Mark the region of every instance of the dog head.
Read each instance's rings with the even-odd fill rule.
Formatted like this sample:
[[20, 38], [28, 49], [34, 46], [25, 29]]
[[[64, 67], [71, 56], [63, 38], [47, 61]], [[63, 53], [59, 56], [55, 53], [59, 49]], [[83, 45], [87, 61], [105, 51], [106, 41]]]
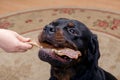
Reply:
[[[39, 57], [40, 59], [49, 63], [53, 66], [58, 67], [62, 67], [60, 68], [67, 67], [68, 67], [79, 64], [83, 64], [89, 67], [97, 66], [98, 62], [98, 59], [100, 55], [99, 51], [99, 47], [97, 39], [97, 36], [90, 31], [84, 24], [79, 21], [75, 20], [72, 20], [64, 18], [60, 18], [52, 22], [45, 26], [42, 32], [39, 36], [38, 38], [40, 43], [42, 44], [43, 43], [50, 45], [48, 46], [44, 46], [44, 48], [39, 51]], [[66, 55], [62, 55], [62, 56], [57, 54], [56, 56], [56, 52], [50, 48], [56, 48], [58, 50], [65, 48], [69, 48], [71, 50], [68, 50], [67, 54], [63, 51]], [[76, 59], [69, 56], [70, 54], [73, 55], [77, 52], [75, 51], [79, 51], [80, 55], [79, 57], [79, 54], [75, 54], [78, 56]]]

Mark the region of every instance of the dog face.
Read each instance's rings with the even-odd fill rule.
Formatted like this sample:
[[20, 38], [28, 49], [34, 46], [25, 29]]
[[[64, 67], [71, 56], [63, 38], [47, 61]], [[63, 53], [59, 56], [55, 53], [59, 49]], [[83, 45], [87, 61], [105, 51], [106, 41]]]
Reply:
[[[79, 64], [84, 64], [89, 67], [96, 66], [98, 62], [97, 62], [100, 55], [99, 52], [99, 48], [96, 35], [91, 32], [84, 24], [76, 20], [72, 20], [64, 18], [60, 18], [50, 23], [44, 27], [43, 31], [39, 36], [38, 38], [40, 43], [42, 44], [43, 43], [50, 45], [48, 46], [47, 47], [43, 45], [45, 47], [39, 51], [39, 57], [40, 59], [49, 63], [53, 66], [58, 67], [68, 67]], [[73, 52], [68, 50], [69, 53], [73, 53], [72, 56], [74, 53], [74, 51], [79, 51], [81, 55], [80, 57], [79, 54], [77, 59], [71, 58], [69, 56], [65, 55], [62, 56], [58, 55], [55, 54], [55, 50], [54, 52], [51, 48], [56, 48], [58, 50], [65, 48], [68, 48], [73, 50]]]

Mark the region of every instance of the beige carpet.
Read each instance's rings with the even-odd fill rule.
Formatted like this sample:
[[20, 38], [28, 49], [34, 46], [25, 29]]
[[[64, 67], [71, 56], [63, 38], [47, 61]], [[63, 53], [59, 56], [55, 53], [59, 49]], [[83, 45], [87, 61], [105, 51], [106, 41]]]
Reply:
[[[76, 19], [86, 24], [92, 31], [98, 35], [99, 43], [100, 45], [101, 57], [99, 61], [99, 65], [106, 70], [110, 72], [115, 75], [118, 79], [119, 80], [120, 78], [120, 57], [119, 59], [120, 53], [120, 26], [120, 19], [119, 14], [102, 11], [97, 10], [79, 9], [72, 9], [68, 8], [70, 9], [55, 9], [39, 10], [24, 12], [18, 13], [13, 15], [2, 17], [0, 19], [0, 27], [3, 28], [7, 28], [15, 31], [22, 34], [23, 36], [32, 38], [33, 40], [35, 39], [36, 40], [39, 33], [42, 29], [42, 27], [55, 19], [59, 18], [60, 17], [64, 17], [72, 19]], [[0, 80], [48, 80], [49, 78], [50, 70], [50, 66], [48, 63], [42, 62], [43, 61], [39, 60], [38, 55], [39, 48], [35, 47], [34, 48], [24, 53], [10, 53], [12, 54], [6, 53], [2, 50], [0, 50]]]

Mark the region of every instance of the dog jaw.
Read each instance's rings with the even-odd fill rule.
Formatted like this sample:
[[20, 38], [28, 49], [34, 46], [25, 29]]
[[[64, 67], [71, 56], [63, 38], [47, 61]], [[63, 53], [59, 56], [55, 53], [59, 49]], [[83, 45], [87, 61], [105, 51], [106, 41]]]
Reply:
[[46, 61], [51, 64], [52, 63], [54, 63], [54, 65], [57, 64], [53, 62], [56, 61], [66, 64], [70, 63], [72, 60], [77, 60], [81, 55], [82, 54], [78, 51], [73, 50], [68, 48], [64, 48], [59, 50], [55, 49], [43, 48], [41, 48], [39, 52], [39, 58], [44, 61]]

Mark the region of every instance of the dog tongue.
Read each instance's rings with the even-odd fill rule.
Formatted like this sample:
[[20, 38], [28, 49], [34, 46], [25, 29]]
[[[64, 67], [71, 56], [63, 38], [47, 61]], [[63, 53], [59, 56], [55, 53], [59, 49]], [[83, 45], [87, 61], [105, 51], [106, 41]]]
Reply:
[[81, 55], [80, 51], [76, 51], [68, 48], [64, 48], [64, 49], [59, 50], [55, 53], [60, 56], [64, 56], [64, 55], [69, 57], [70, 58], [74, 59], [78, 59], [79, 55], [80, 57]]

